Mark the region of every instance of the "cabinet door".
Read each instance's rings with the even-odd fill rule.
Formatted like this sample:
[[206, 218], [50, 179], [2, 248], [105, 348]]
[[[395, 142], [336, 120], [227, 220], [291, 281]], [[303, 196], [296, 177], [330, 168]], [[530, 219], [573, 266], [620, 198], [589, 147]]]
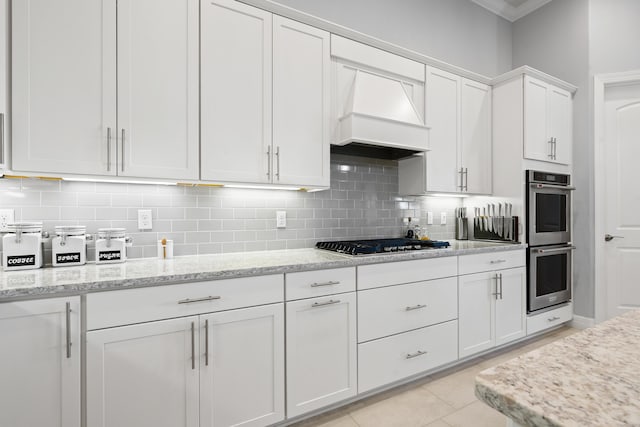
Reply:
[[94, 427], [120, 427], [125, 426], [148, 427], [198, 427], [198, 401], [199, 367], [197, 361], [199, 346], [197, 333], [198, 317], [187, 317], [172, 320], [160, 321], [86, 332], [87, 425]]
[[9, 99], [8, 95], [9, 75], [9, 57], [10, 45], [9, 22], [9, 0], [0, 0], [0, 170], [8, 167], [9, 156], [8, 149], [9, 143], [8, 139], [9, 133], [9, 118], [8, 114], [9, 110]]
[[462, 78], [461, 111], [460, 119], [461, 123], [461, 140], [460, 165], [464, 170], [465, 192], [476, 194], [491, 194], [492, 172], [491, 116], [491, 90], [490, 86]]
[[201, 366], [200, 397], [200, 427], [249, 426], [257, 427], [272, 424], [284, 420], [284, 304], [275, 304], [236, 310], [200, 317]]
[[12, 3], [12, 169], [22, 171], [38, 171], [54, 173], [99, 174], [115, 175], [115, 145], [107, 137], [115, 138], [116, 126], [116, 0], [21, 0]]
[[427, 66], [426, 89], [426, 125], [431, 127], [430, 132], [430, 150], [426, 155], [426, 167], [427, 191], [434, 192], [456, 192], [460, 190], [461, 180], [458, 163], [458, 143], [460, 132], [459, 116], [460, 110], [460, 77], [456, 75]]
[[522, 267], [520, 268], [511, 269], [496, 271], [499, 276], [501, 295], [495, 302], [495, 335], [496, 347], [522, 337], [526, 336], [526, 313], [525, 309], [526, 299], [526, 269]]
[[268, 12], [231, 0], [215, 0], [202, 3], [201, 16], [201, 109], [201, 179], [219, 181], [266, 183], [271, 181], [272, 95], [272, 14]]
[[118, 0], [117, 26], [118, 46], [118, 175], [124, 176], [181, 179], [199, 179], [199, 131], [198, 127], [199, 105], [199, 0]]
[[494, 302], [497, 283], [495, 273], [479, 273], [470, 275], [459, 276], [458, 280], [459, 296], [459, 357], [463, 358], [494, 347]]
[[545, 161], [551, 161], [552, 150], [549, 136], [547, 132], [548, 116], [548, 106], [547, 102], [548, 92], [548, 84], [526, 76], [524, 78], [524, 157], [529, 159]]
[[330, 116], [330, 60], [329, 33], [279, 16], [274, 16], [273, 45], [273, 115], [274, 183], [297, 185], [303, 186], [308, 185], [329, 186]]
[[326, 406], [353, 396], [357, 393], [356, 302], [355, 292], [312, 299], [308, 299], [286, 303], [286, 314], [287, 322], [286, 331], [287, 383], [287, 417], [293, 417]]
[[[79, 297], [65, 299], [54, 299], [0, 304], [0, 367], [0, 426], [16, 426], [80, 427], [80, 326]], [[67, 321], [67, 302], [69, 306], [69, 316]]]
[[567, 165], [571, 163], [572, 149], [572, 100], [569, 92], [551, 86], [548, 93], [549, 125], [549, 136], [555, 139], [554, 154], [553, 161]]

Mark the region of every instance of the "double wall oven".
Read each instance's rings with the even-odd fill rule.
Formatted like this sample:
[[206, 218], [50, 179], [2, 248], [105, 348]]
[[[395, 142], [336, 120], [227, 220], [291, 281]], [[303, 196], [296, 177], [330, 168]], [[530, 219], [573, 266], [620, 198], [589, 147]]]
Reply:
[[566, 302], [571, 299], [572, 263], [572, 252], [575, 248], [571, 243], [571, 194], [574, 189], [571, 184], [569, 175], [528, 170], [526, 178], [527, 192], [527, 231], [528, 254], [527, 261], [528, 283], [528, 311], [531, 312]]

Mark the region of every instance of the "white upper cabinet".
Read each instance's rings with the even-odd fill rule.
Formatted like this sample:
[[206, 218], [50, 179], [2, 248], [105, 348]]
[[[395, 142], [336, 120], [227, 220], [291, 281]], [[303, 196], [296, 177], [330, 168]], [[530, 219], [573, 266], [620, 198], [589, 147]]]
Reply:
[[180, 179], [198, 179], [198, 0], [55, 0], [26, 0], [13, 4], [13, 86], [12, 90], [13, 110], [13, 169], [19, 171]]
[[274, 183], [316, 186], [329, 186], [330, 112], [330, 42], [329, 33], [279, 16], [274, 16], [273, 49], [273, 113]]
[[435, 192], [483, 194], [491, 194], [492, 189], [491, 150], [491, 90], [490, 86], [467, 79], [451, 73], [428, 66], [426, 73], [426, 123], [430, 128], [430, 150], [423, 156], [416, 156], [399, 160], [399, 188], [401, 194], [419, 194]]
[[205, 180], [270, 183], [272, 123], [272, 13], [231, 0], [216, 0], [202, 4], [201, 15], [201, 68], [202, 72], [201, 101], [202, 114], [201, 129], [201, 178]]
[[9, 57], [10, 45], [9, 24], [10, 20], [9, 7], [9, 0], [0, 0], [0, 170], [8, 168], [9, 162], [9, 121], [9, 66], [10, 62]]
[[24, 0], [12, 2], [12, 168], [19, 171], [116, 175], [116, 146], [108, 140], [114, 141], [116, 129], [116, 0]]
[[118, 54], [117, 58], [118, 76], [118, 149], [119, 165], [118, 176], [184, 179], [199, 179], [199, 131], [198, 126], [199, 104], [199, 0], [118, 0], [117, 19]]
[[524, 80], [524, 157], [528, 159], [558, 163], [567, 165], [571, 163], [572, 129], [572, 98], [569, 92], [542, 81], [525, 75]]

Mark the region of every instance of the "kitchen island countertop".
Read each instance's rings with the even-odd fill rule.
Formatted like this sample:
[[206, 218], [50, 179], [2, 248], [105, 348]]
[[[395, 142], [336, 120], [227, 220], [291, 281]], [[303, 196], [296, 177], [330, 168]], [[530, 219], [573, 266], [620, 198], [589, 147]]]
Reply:
[[481, 372], [476, 378], [476, 396], [487, 404], [507, 416], [517, 425], [543, 427], [570, 427], [640, 425], [640, 359], [638, 355], [640, 348], [640, 310], [635, 310], [520, 356], [505, 363]]
[[81, 294], [91, 292], [230, 278], [286, 273], [372, 264], [510, 250], [524, 249], [526, 245], [522, 244], [469, 241], [452, 241], [451, 247], [444, 249], [433, 249], [400, 253], [353, 256], [315, 249], [300, 249], [205, 255], [182, 256], [169, 260], [161, 260], [153, 258], [133, 259], [117, 264], [101, 264], [89, 263], [83, 266], [69, 267], [48, 267], [31, 270], [0, 272], [0, 302], [20, 299]]

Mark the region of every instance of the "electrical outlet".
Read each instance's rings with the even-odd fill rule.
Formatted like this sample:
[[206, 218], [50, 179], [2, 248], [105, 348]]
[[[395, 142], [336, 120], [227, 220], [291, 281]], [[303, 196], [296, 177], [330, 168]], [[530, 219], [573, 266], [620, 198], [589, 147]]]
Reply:
[[152, 225], [152, 211], [150, 210], [138, 210], [138, 229], [141, 230], [150, 230], [153, 228]]
[[0, 231], [7, 231], [7, 225], [14, 222], [14, 210], [12, 209], [0, 209]]
[[276, 214], [276, 224], [277, 228], [286, 228], [286, 211], [277, 211]]
[[447, 221], [447, 216], [446, 212], [441, 212], [440, 224], [442, 225], [446, 225]]
[[433, 225], [433, 212], [427, 212], [427, 224], [429, 225]]

